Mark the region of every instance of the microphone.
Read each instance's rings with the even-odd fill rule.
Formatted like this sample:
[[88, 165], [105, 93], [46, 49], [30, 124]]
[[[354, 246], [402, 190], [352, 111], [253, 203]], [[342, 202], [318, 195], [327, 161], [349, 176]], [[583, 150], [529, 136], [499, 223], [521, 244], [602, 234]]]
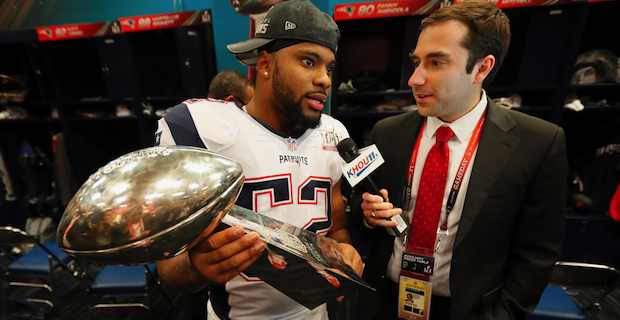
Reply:
[[[352, 186], [354, 186], [359, 182], [363, 183], [367, 186], [369, 193], [381, 196], [387, 203], [387, 200], [380, 192], [376, 184], [369, 174], [376, 169], [366, 165], [380, 157], [378, 150], [373, 144], [374, 150], [369, 155], [368, 157], [361, 157], [363, 160], [359, 164], [364, 168], [357, 168], [360, 173], [366, 169], [371, 168], [369, 171], [364, 173], [366, 176], [361, 180], [352, 182], [349, 178], [349, 174], [345, 173], [345, 176]], [[340, 155], [347, 164], [352, 163], [355, 159], [360, 158], [361, 155], [354, 141], [350, 138], [346, 138], [339, 142], [336, 147]], [[398, 226], [389, 228], [386, 229], [394, 236], [398, 235], [398, 236], [402, 235], [407, 228], [407, 225], [401, 215], [396, 215], [389, 218], [384, 218], [384, 219], [398, 222]], [[347, 171], [344, 167], [342, 171]], [[375, 151], [377, 155], [374, 154]]]
[[[345, 161], [346, 163], [350, 163], [356, 158], [360, 155], [358, 148], [354, 141], [350, 138], [346, 138], [337, 144], [337, 149], [340, 155]], [[375, 195], [378, 195], [384, 198], [384, 201], [388, 201], [383, 196], [374, 181], [369, 175], [361, 182], [363, 183], [365, 182], [371, 193]]]

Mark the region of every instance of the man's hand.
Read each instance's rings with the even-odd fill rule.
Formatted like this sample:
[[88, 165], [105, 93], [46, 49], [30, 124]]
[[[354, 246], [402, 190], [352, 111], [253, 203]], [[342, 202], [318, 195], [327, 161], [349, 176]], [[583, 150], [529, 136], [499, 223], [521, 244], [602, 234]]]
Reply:
[[239, 226], [234, 226], [209, 236], [189, 250], [189, 260], [193, 267], [211, 284], [222, 284], [228, 281], [251, 265], [260, 255], [265, 248], [264, 242], [260, 240], [259, 234], [255, 232], [245, 233], [243, 227]]
[[245, 233], [243, 227], [235, 226], [212, 234], [199, 242], [186, 252], [176, 257], [158, 262], [158, 272], [167, 286], [184, 293], [191, 293], [196, 292], [209, 284], [223, 284], [244, 270], [256, 260], [265, 248], [265, 244], [256, 232]]
[[357, 251], [352, 245], [345, 243], [338, 243], [340, 249], [344, 257], [344, 261], [353, 268], [356, 273], [361, 276], [363, 272], [363, 265], [361, 257]]
[[[399, 224], [395, 221], [385, 219], [402, 213], [402, 209], [393, 207], [392, 203], [389, 202], [388, 194], [386, 188], [379, 191], [382, 193], [383, 197], [365, 192], [362, 196], [363, 201], [361, 205], [366, 223], [373, 227], [379, 226], [388, 227], [395, 227]], [[384, 202], [384, 198], [388, 200]]]

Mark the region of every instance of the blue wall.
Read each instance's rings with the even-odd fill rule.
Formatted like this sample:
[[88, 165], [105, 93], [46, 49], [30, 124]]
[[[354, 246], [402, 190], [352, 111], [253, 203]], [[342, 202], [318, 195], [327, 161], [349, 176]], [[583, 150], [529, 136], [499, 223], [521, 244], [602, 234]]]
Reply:
[[230, 69], [234, 69], [248, 75], [248, 68], [240, 64], [226, 48], [227, 43], [228, 44], [250, 39], [251, 18], [241, 15], [234, 11], [229, 1], [215, 0], [213, 10], [213, 22], [216, 57], [218, 70]]
[[[25, 29], [45, 26], [114, 20], [121, 17], [155, 14], [204, 9], [212, 9], [217, 66], [218, 70], [229, 69], [234, 69], [247, 74], [248, 69], [240, 64], [226, 49], [227, 44], [249, 39], [250, 35], [250, 18], [237, 13], [231, 8], [230, 1], [224, 0], [109, 0], [104, 1], [86, 0], [58, 0], [54, 1], [31, 1], [31, 6], [27, 8], [13, 8], [14, 12], [9, 12], [12, 21], [0, 23], [7, 29]], [[336, 4], [343, 3], [363, 2], [367, 0], [311, 0], [318, 8], [331, 15]]]

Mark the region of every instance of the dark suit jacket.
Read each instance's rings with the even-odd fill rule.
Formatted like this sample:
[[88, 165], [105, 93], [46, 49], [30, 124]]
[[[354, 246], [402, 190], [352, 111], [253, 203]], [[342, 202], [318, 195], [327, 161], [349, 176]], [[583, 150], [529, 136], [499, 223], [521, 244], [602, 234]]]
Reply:
[[[568, 170], [564, 131], [556, 125], [519, 112], [499, 107], [489, 99], [489, 105], [468, 187], [464, 207], [454, 245], [450, 276], [451, 304], [451, 319], [522, 319], [535, 308], [548, 281], [554, 264], [558, 258], [563, 239]], [[383, 119], [375, 125], [370, 138], [385, 159], [385, 163], [372, 174], [378, 187], [388, 189], [390, 200], [396, 207], [401, 207], [410, 157], [424, 118], [417, 111]], [[359, 226], [371, 242], [364, 275], [369, 284], [377, 287], [379, 299], [386, 297], [382, 283], [393, 248], [393, 238], [382, 228], [370, 229]], [[360, 220], [359, 198], [351, 204], [354, 216]], [[378, 301], [368, 311], [361, 314], [375, 314]]]

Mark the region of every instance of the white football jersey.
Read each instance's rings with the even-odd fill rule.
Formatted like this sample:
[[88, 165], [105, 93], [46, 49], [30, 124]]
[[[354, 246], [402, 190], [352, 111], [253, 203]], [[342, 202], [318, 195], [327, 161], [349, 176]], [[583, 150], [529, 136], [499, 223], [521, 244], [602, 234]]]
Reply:
[[[293, 137], [284, 136], [253, 117], [233, 103], [209, 99], [193, 99], [185, 101], [171, 110], [165, 117], [159, 120], [159, 126], [156, 136], [156, 145], [187, 145], [201, 147], [221, 154], [239, 162], [244, 170], [245, 181], [236, 204], [284, 222], [324, 235], [331, 229], [331, 190], [341, 177], [343, 162], [336, 149], [337, 142], [350, 136], [344, 126], [329, 115], [322, 114], [320, 126], [315, 129], [303, 130]], [[225, 284], [224, 288], [211, 288], [211, 305], [222, 319], [327, 319], [327, 313], [324, 305], [311, 311], [259, 279], [242, 273]]]

